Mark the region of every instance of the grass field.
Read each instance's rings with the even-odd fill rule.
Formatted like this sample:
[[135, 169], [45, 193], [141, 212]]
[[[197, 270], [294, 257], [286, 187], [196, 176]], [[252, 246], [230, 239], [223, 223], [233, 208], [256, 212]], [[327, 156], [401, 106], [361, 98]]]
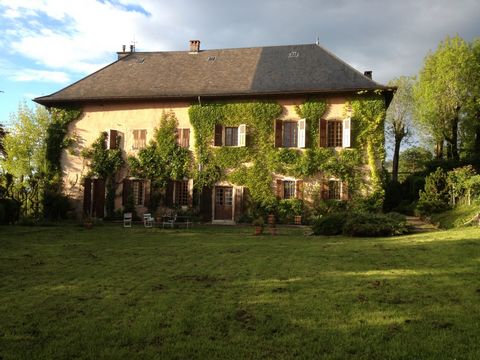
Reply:
[[480, 229], [472, 228], [392, 238], [365, 239], [338, 237], [310, 237], [302, 235], [305, 229], [281, 228], [278, 236], [253, 236], [251, 227], [201, 227], [191, 230], [125, 229], [119, 226], [97, 226], [89, 231], [78, 227], [0, 227], [0, 359], [242, 359], [246, 358], [385, 359], [480, 359]]

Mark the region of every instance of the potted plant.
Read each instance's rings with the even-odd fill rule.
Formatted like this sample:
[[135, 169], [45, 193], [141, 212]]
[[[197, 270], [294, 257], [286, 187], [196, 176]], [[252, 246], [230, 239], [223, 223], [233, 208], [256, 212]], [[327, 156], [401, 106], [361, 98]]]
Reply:
[[303, 205], [303, 201], [302, 201], [298, 199], [294, 199], [291, 204], [293, 213], [294, 213], [294, 224], [297, 225], [301, 225], [302, 223]]
[[263, 231], [264, 221], [262, 217], [257, 217], [252, 223], [252, 224], [255, 228], [255, 235], [259, 235], [263, 233]]

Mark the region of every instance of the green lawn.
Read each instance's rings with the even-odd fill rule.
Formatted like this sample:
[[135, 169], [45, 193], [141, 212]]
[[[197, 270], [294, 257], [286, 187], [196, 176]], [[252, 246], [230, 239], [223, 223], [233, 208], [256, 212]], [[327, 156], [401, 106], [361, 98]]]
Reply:
[[392, 359], [480, 359], [480, 229], [472, 228], [393, 238], [366, 239], [337, 237], [308, 237], [303, 235], [305, 229], [281, 228], [278, 236], [253, 237], [251, 227], [203, 227], [191, 230], [125, 229], [118, 225], [85, 230], [79, 227], [0, 227], [0, 359], [111, 359], [226, 359], [239, 358]]

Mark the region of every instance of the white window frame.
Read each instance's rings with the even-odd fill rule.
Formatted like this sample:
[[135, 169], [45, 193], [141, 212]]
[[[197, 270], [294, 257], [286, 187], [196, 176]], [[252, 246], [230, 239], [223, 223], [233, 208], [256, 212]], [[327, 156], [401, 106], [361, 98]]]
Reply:
[[300, 119], [299, 121], [298, 119], [297, 130], [297, 147], [300, 148], [305, 148], [306, 146], [306, 119]]
[[347, 118], [342, 121], [342, 146], [343, 148], [347, 148], [351, 147], [351, 118]]

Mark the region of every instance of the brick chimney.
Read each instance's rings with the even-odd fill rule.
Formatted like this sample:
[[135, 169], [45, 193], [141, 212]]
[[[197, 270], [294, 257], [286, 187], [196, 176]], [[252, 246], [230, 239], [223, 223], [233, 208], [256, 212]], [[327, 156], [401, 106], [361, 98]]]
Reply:
[[200, 51], [200, 40], [191, 40], [189, 41], [190, 47], [190, 53], [199, 53]]
[[117, 51], [118, 59], [120, 59], [130, 54], [130, 53], [126, 51], [126, 45], [122, 45], [122, 51], [118, 52]]
[[372, 71], [364, 71], [364, 75], [370, 79], [372, 79]]

